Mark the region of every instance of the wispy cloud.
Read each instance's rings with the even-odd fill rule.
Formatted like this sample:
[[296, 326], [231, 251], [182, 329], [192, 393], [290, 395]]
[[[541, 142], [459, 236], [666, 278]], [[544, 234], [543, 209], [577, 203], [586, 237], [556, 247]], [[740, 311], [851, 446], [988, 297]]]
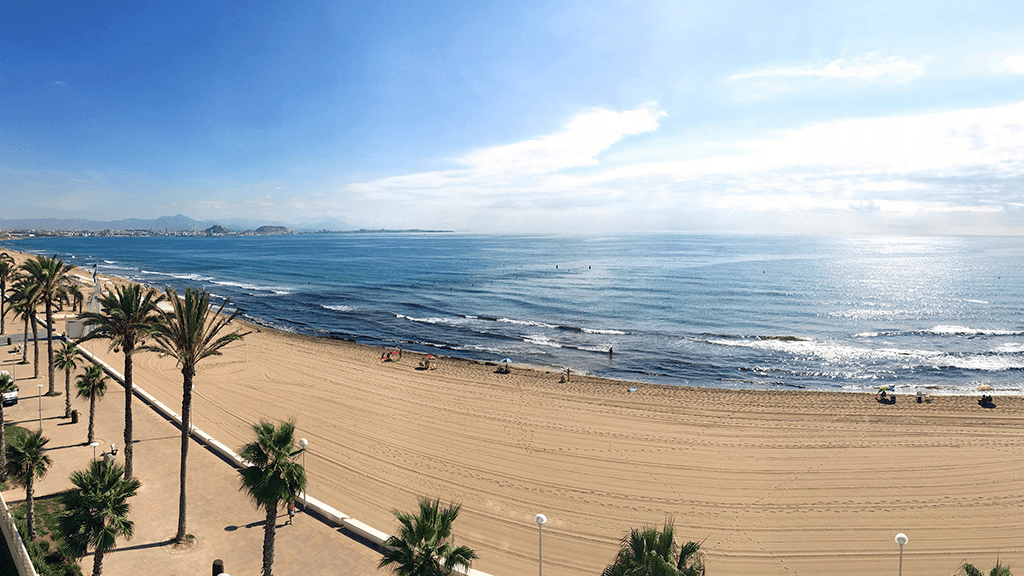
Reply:
[[1013, 74], [1024, 74], [1024, 55], [1012, 55], [1002, 59], [997, 67], [998, 72]]
[[595, 109], [576, 115], [561, 132], [513, 144], [492, 147], [472, 152], [457, 161], [478, 173], [488, 174], [507, 173], [530, 174], [541, 174], [574, 167], [593, 166], [599, 164], [596, 156], [624, 137], [654, 130], [658, 128], [658, 120], [666, 114], [652, 104], [633, 110], [618, 112], [602, 109]]
[[813, 78], [847, 80], [886, 80], [894, 82], [907, 82], [926, 74], [922, 64], [893, 56], [882, 58], [876, 52], [850, 60], [838, 59], [819, 67], [811, 65], [792, 67], [783, 67], [775, 66], [733, 75], [729, 79], [740, 80], [759, 78]]
[[462, 168], [393, 177], [347, 186], [331, 197], [346, 199], [344, 215], [354, 221], [389, 222], [415, 227], [427, 224], [474, 230], [546, 230], [556, 223], [579, 229], [599, 229], [612, 223], [622, 228], [750, 229], [788, 219], [801, 224], [805, 231], [842, 231], [867, 218], [899, 228], [939, 217], [942, 232], [1024, 233], [1024, 102], [1015, 105], [909, 116], [834, 121], [781, 132], [767, 138], [715, 144], [714, 149], [730, 148], [732, 154], [686, 160], [600, 165], [598, 155], [614, 145], [629, 147], [625, 136], [655, 129], [662, 113], [653, 107], [623, 112], [593, 111], [577, 116], [560, 132], [522, 142], [472, 152], [459, 159]]

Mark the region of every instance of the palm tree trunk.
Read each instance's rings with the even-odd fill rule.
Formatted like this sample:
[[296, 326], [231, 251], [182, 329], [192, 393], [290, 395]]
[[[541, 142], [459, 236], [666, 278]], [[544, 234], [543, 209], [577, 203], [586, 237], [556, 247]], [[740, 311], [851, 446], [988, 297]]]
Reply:
[[8, 476], [6, 458], [6, 443], [4, 421], [4, 416], [2, 403], [0, 403], [0, 482], [7, 482]]
[[28, 340], [27, 340], [29, 328], [29, 318], [27, 315], [24, 320], [24, 325], [22, 353], [22, 364], [27, 363], [27, 356]]
[[57, 394], [55, 387], [54, 352], [53, 349], [53, 330], [52, 303], [48, 298], [45, 302], [46, 328], [47, 334], [47, 348], [48, 370], [48, 380], [49, 388], [47, 394], [49, 396], [53, 396]]
[[96, 394], [95, 389], [90, 396], [90, 415], [88, 433], [88, 443], [92, 443], [94, 440], [94, 417], [96, 401]]
[[104, 556], [104, 552], [100, 549], [96, 549], [94, 556], [92, 576], [100, 576], [102, 573], [102, 564]]
[[274, 503], [267, 506], [265, 530], [263, 548], [263, 553], [262, 576], [272, 576], [272, 566], [274, 558], [274, 553], [276, 533], [277, 503]]
[[65, 413], [64, 418], [70, 418], [71, 414], [70, 389], [70, 370], [65, 370]]
[[38, 322], [34, 311], [33, 310], [31, 321], [32, 320], [33, 343], [34, 355], [34, 378], [39, 378], [39, 356], [38, 333]]
[[195, 371], [194, 366], [182, 366], [183, 382], [182, 421], [181, 433], [182, 431], [180, 466], [180, 480], [178, 525], [175, 543], [184, 543], [186, 534], [186, 485], [187, 457], [191, 426], [190, 417], [192, 393], [192, 384]]
[[34, 470], [30, 470], [26, 484], [26, 518], [28, 538], [30, 541], [34, 540], [35, 535], [34, 514], [34, 500], [33, 496], [34, 486]]
[[124, 442], [125, 473], [124, 478], [129, 479], [133, 477], [133, 423], [132, 408], [133, 386], [132, 374], [133, 362], [133, 344], [126, 340], [123, 347], [123, 351], [125, 355], [124, 362], [125, 404], [125, 422], [123, 438]]
[[5, 306], [7, 298], [6, 297], [6, 282], [0, 282], [0, 334], [5, 333]]

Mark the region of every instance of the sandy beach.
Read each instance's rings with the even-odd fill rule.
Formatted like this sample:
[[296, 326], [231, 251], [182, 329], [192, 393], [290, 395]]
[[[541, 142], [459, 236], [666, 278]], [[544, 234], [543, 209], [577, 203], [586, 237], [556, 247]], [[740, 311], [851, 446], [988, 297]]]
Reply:
[[[386, 532], [394, 531], [391, 509], [411, 509], [420, 495], [463, 504], [455, 536], [480, 554], [474, 567], [497, 576], [534, 573], [537, 569], [537, 512], [548, 516], [542, 540], [545, 575], [597, 575], [615, 556], [619, 539], [633, 527], [659, 526], [671, 517], [681, 539], [703, 540], [709, 574], [841, 574], [896, 573], [899, 554], [895, 533], [908, 534], [902, 569], [907, 576], [953, 574], [964, 559], [988, 570], [997, 560], [1018, 570], [1024, 565], [1024, 397], [996, 395], [994, 408], [979, 407], [976, 397], [939, 396], [921, 404], [904, 395], [893, 405], [880, 404], [869, 394], [739, 391], [629, 383], [574, 375], [567, 384], [553, 371], [514, 367], [511, 374], [496, 374], [496, 366], [441, 357], [433, 370], [421, 369], [421, 355], [405, 352], [397, 363], [379, 360], [383, 349], [274, 331], [235, 321], [232, 326], [251, 333], [220, 356], [199, 363], [193, 407], [195, 425], [229, 446], [243, 445], [255, 421], [292, 419], [309, 443], [310, 494], [347, 514]], [[135, 383], [170, 406], [180, 406], [181, 377], [172, 360], [148, 352], [135, 357]], [[100, 342], [87, 346], [117, 368], [122, 359]], [[21, 325], [8, 316], [7, 334], [20, 334]], [[136, 450], [136, 467], [146, 467], [146, 451]]]

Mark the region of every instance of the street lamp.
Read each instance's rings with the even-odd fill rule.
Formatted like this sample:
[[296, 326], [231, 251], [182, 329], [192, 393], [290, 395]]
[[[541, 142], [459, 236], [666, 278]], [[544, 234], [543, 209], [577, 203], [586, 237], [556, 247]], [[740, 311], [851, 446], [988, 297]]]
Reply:
[[94, 462], [96, 459], [96, 448], [99, 444], [99, 442], [98, 441], [94, 441], [89, 444], [93, 449], [94, 457]]
[[538, 535], [538, 564], [539, 576], [542, 576], [542, 526], [546, 523], [547, 519], [544, 514], [536, 514], [534, 521], [539, 530]]
[[42, 391], [43, 385], [39, 383], [38, 387], [38, 391], [39, 417], [39, 427], [40, 431], [42, 430], [41, 417], [41, 400], [43, 392]]
[[895, 538], [896, 543], [900, 546], [899, 576], [903, 575], [902, 574], [902, 561], [903, 549], [904, 545], [908, 543], [908, 537], [903, 533], [898, 533]]
[[[304, 478], [306, 475], [306, 467], [305, 458], [306, 450], [309, 444], [308, 440], [304, 437], [300, 439], [299, 444], [302, 449], [302, 454], [303, 460], [302, 464], [303, 468], [303, 472]], [[308, 513], [307, 505], [308, 477], [307, 479], [306, 486], [303, 490], [303, 510]]]

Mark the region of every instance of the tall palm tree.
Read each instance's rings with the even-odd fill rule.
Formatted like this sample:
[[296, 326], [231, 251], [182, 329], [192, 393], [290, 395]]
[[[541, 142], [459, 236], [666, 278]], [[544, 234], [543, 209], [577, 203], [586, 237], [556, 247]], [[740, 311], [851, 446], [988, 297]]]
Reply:
[[63, 342], [62, 347], [55, 355], [55, 363], [57, 367], [65, 371], [65, 418], [70, 418], [71, 414], [71, 403], [70, 399], [71, 395], [70, 384], [71, 373], [77, 366], [77, 360], [81, 351], [74, 343], [68, 342]]
[[[6, 446], [6, 438], [4, 424], [5, 419], [3, 409], [3, 403], [0, 401], [0, 482], [6, 482], [8, 475], [6, 461], [6, 451], [2, 448]], [[0, 395], [18, 389], [13, 378], [5, 372], [0, 374]]]
[[85, 373], [81, 374], [77, 377], [78, 398], [88, 398], [90, 402], [90, 407], [88, 433], [88, 438], [87, 443], [91, 444], [94, 440], [94, 420], [96, 401], [105, 395], [107, 383], [108, 379], [99, 365], [93, 365], [86, 369]]
[[28, 334], [30, 322], [33, 328], [35, 352], [35, 369], [34, 378], [38, 378], [38, 346], [36, 326], [33, 321], [35, 317], [37, 304], [36, 295], [32, 284], [23, 277], [19, 277], [12, 286], [12, 296], [9, 300], [10, 307], [24, 322], [24, 331], [22, 351], [22, 364], [27, 363]]
[[45, 309], [47, 339], [48, 381], [49, 385], [48, 396], [53, 396], [59, 394], [55, 389], [53, 338], [53, 303], [60, 298], [69, 281], [69, 273], [73, 266], [56, 257], [48, 258], [41, 255], [22, 263], [22, 268], [31, 280], [38, 295], [38, 301], [44, 305]]
[[182, 397], [179, 508], [178, 525], [175, 542], [184, 544], [186, 535], [186, 482], [188, 446], [191, 429], [191, 409], [192, 389], [197, 363], [208, 357], [221, 354], [220, 350], [229, 343], [241, 339], [244, 335], [236, 332], [224, 335], [220, 333], [237, 314], [237, 310], [228, 316], [222, 315], [227, 299], [216, 310], [211, 306], [209, 293], [205, 290], [186, 289], [184, 297], [180, 299], [175, 290], [168, 288], [165, 294], [173, 309], [169, 312], [161, 310], [162, 321], [154, 330], [155, 345], [147, 348], [175, 357], [183, 377], [183, 393]]
[[34, 479], [44, 477], [53, 461], [45, 453], [45, 445], [49, 442], [48, 438], [42, 436], [42, 429], [34, 433], [24, 435], [19, 437], [6, 447], [6, 455], [9, 477], [15, 484], [26, 487], [26, 516], [28, 539], [33, 540], [35, 536], [34, 507]]
[[[18, 269], [13, 265], [13, 260], [9, 261], [0, 259], [0, 333], [5, 333], [5, 309], [7, 289], [7, 283], [15, 278]], [[6, 253], [1, 254], [10, 258]]]
[[240, 456], [249, 464], [241, 470], [241, 490], [249, 496], [258, 507], [267, 511], [264, 534], [262, 576], [272, 576], [278, 505], [290, 503], [305, 489], [306, 480], [303, 467], [293, 459], [304, 451], [295, 447], [294, 424], [285, 421], [278, 429], [272, 423], [262, 422], [252, 427], [257, 439], [241, 448]]
[[452, 541], [452, 526], [459, 513], [461, 507], [458, 503], [441, 510], [439, 500], [422, 499], [419, 503], [419, 513], [416, 515], [393, 511], [401, 526], [398, 536], [390, 536], [384, 543], [386, 551], [377, 568], [389, 567], [399, 576], [450, 576], [458, 566], [468, 568], [472, 560], [478, 559], [477, 554], [467, 546], [455, 546]]
[[700, 544], [691, 540], [678, 549], [674, 539], [674, 526], [669, 522], [660, 532], [657, 528], [633, 529], [622, 541], [622, 546], [613, 563], [602, 572], [602, 576], [703, 576], [705, 572], [703, 557]]
[[124, 469], [113, 463], [93, 461], [89, 469], [73, 472], [70, 479], [77, 488], [66, 493], [63, 498], [64, 514], [58, 518], [57, 531], [63, 540], [67, 550], [73, 557], [82, 558], [90, 547], [95, 550], [93, 561], [93, 576], [101, 575], [104, 555], [114, 549], [118, 537], [132, 538], [135, 524], [127, 517], [130, 509], [128, 499], [135, 496], [142, 483], [127, 476]]
[[67, 294], [71, 301], [72, 311], [74, 312], [81, 313], [84, 300], [84, 295], [80, 286], [76, 283], [71, 283], [67, 289]]
[[117, 288], [113, 292], [101, 298], [102, 313], [89, 312], [80, 316], [86, 326], [93, 329], [80, 342], [92, 339], [102, 338], [110, 340], [110, 348], [116, 352], [119, 348], [124, 354], [125, 416], [124, 439], [125, 470], [128, 478], [133, 477], [133, 425], [132, 408], [133, 386], [133, 357], [136, 352], [143, 349], [144, 339], [152, 333], [163, 317], [159, 314], [158, 303], [163, 300], [163, 296], [138, 284], [131, 284]]

